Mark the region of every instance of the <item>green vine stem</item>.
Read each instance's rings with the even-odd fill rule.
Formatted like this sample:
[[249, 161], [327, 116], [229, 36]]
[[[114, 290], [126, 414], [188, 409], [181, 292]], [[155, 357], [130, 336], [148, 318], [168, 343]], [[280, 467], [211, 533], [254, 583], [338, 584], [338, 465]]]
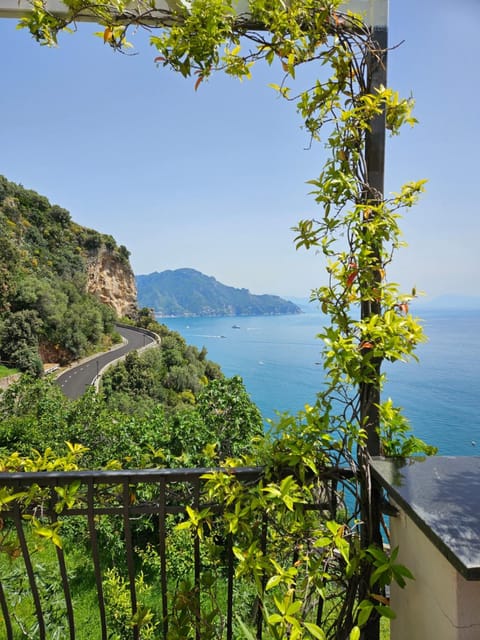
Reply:
[[[395, 137], [404, 125], [415, 125], [412, 98], [403, 98], [383, 81], [387, 47], [363, 21], [361, 15], [346, 11], [340, 0], [292, 0], [287, 4], [274, 0], [249, 0], [247, 13], [237, 14], [233, 0], [201, 0], [168, 2], [169, 9], [161, 12], [148, 2], [128, 3], [123, 1], [92, 3], [86, 0], [65, 0], [65, 14], [59, 17], [49, 13], [41, 0], [33, 1], [33, 11], [20, 22], [43, 44], [56, 45], [59, 32], [86, 16], [102, 25], [101, 38], [115, 49], [124, 50], [133, 27], [144, 26], [152, 30], [150, 41], [157, 51], [156, 65], [171, 69], [194, 81], [195, 91], [215, 72], [221, 71], [244, 80], [249, 78], [255, 65], [264, 60], [280, 80], [270, 86], [284, 99], [294, 102], [311, 144], [323, 143], [327, 157], [319, 174], [308, 181], [319, 212], [314, 218], [300, 220], [294, 229], [296, 249], [315, 250], [324, 257], [327, 280], [310, 294], [324, 312], [327, 324], [318, 335], [323, 341], [323, 360], [326, 376], [324, 388], [303, 417], [307, 425], [319, 424], [317, 435], [321, 439], [326, 424], [342, 440], [331, 449], [360, 470], [364, 492], [362, 496], [363, 550], [382, 545], [379, 529], [379, 497], [369, 485], [368, 456], [382, 454], [401, 456], [434, 453], [434, 449], [412, 435], [406, 420], [390, 399], [380, 399], [386, 378], [382, 363], [415, 359], [415, 349], [425, 338], [420, 322], [411, 314], [410, 303], [416, 296], [416, 289], [403, 293], [386, 275], [396, 252], [404, 244], [399, 224], [402, 212], [413, 206], [424, 188], [425, 179], [402, 185], [396, 193], [386, 196], [371, 157], [373, 136], [385, 130]], [[317, 80], [299, 90], [298, 70], [307, 64], [319, 70]], [[354, 587], [369, 614], [376, 606], [359, 580]], [[285, 600], [284, 611], [292, 604]], [[365, 551], [360, 562], [367, 562]], [[362, 625], [368, 615], [361, 614]]]

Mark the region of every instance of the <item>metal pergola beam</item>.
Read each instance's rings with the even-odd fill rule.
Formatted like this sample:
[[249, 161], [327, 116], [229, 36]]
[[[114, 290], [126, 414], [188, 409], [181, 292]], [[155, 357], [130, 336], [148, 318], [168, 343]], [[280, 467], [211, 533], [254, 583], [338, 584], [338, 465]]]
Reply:
[[[125, 13], [116, 15], [117, 22], [128, 21], [134, 21], [135, 16], [143, 16], [149, 14], [147, 20], [160, 26], [167, 26], [176, 21], [175, 14], [179, 9], [187, 8], [192, 3], [187, 0], [156, 0], [152, 9], [152, 3], [140, 0], [129, 2]], [[388, 22], [388, 0], [347, 0], [339, 6], [341, 12], [353, 11], [362, 15], [366, 24], [370, 26], [386, 26]], [[0, 18], [20, 19], [28, 14], [32, 9], [32, 3], [28, 0], [0, 0]], [[45, 0], [44, 5], [46, 10], [53, 15], [60, 17], [67, 17], [72, 13], [68, 6], [59, 0]], [[238, 0], [235, 4], [236, 11], [243, 25], [249, 25], [248, 18], [248, 0]], [[75, 20], [87, 22], [99, 22], [97, 18], [86, 10], [75, 15]], [[261, 29], [260, 25], [252, 23], [252, 28]], [[112, 14], [114, 15], [114, 8], [112, 4]], [[288, 0], [284, 4], [288, 6]]]

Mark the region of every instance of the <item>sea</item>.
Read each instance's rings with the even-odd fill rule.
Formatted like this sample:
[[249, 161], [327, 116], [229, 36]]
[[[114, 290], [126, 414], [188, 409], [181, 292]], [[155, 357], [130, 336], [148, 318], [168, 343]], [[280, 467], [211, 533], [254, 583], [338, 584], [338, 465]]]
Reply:
[[[402, 407], [415, 435], [436, 446], [440, 455], [480, 455], [480, 309], [436, 309], [423, 308], [415, 314], [421, 318], [428, 341], [417, 348], [418, 361], [387, 363], [384, 369], [388, 379], [382, 398], [391, 397], [395, 405]], [[321, 352], [322, 344], [318, 336], [324, 324], [324, 315], [307, 307], [304, 314], [281, 316], [194, 318], [156, 318], [161, 322], [182, 335], [188, 343], [208, 350], [208, 358], [218, 363], [226, 376], [240, 375], [251, 398], [256, 403], [265, 419], [275, 420], [279, 413], [286, 412], [295, 413], [314, 403], [317, 393], [325, 383]]]

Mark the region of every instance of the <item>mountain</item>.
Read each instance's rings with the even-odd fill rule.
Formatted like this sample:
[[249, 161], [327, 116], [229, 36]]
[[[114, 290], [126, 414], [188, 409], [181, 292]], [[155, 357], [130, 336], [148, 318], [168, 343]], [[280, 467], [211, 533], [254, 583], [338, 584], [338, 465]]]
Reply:
[[416, 307], [440, 310], [478, 310], [480, 307], [480, 296], [453, 294], [446, 294], [432, 298], [418, 298], [415, 302]]
[[176, 269], [136, 276], [137, 292], [139, 306], [151, 308], [160, 316], [176, 317], [181, 316], [241, 316], [270, 315], [297, 314], [302, 312], [298, 306], [278, 296], [270, 295], [253, 295], [245, 288], [240, 289], [225, 285], [219, 282], [213, 277], [205, 275], [193, 269], [188, 268]]
[[129, 251], [123, 246], [117, 246], [113, 237], [79, 225], [72, 220], [69, 212], [36, 192], [0, 177], [0, 363], [40, 375], [45, 361], [64, 364], [83, 356], [112, 340], [115, 320], [118, 316], [134, 316], [137, 311], [135, 279], [129, 261]]

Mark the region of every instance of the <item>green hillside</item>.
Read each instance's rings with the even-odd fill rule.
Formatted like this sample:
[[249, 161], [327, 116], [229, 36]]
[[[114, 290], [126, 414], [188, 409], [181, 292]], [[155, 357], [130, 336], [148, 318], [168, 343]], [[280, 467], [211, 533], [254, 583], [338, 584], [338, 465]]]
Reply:
[[86, 291], [86, 256], [100, 247], [105, 247], [120, 259], [128, 262], [128, 250], [117, 246], [113, 238], [83, 227], [73, 222], [68, 211], [49, 202], [47, 198], [12, 182], [0, 175], [0, 364], [37, 374], [42, 372], [42, 362], [47, 360], [65, 363], [84, 355], [109, 339], [113, 332], [115, 313]]
[[207, 276], [193, 269], [183, 268], [184, 269], [171, 270], [136, 276], [139, 306], [151, 308], [160, 315], [165, 316], [246, 316], [296, 314], [301, 313], [301, 309], [296, 305], [278, 296], [270, 295], [253, 295], [245, 288], [240, 289], [225, 285], [219, 282], [213, 277]]

